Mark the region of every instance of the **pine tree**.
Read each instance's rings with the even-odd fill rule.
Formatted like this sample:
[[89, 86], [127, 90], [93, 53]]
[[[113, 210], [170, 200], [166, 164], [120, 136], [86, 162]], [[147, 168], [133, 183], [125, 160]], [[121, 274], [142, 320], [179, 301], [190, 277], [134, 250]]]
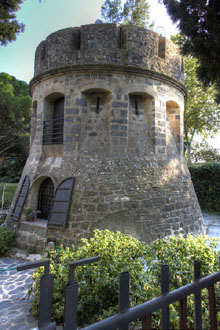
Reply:
[[12, 41], [16, 39], [18, 33], [25, 31], [24, 30], [24, 25], [16, 20], [16, 17], [15, 12], [19, 10], [19, 5], [24, 2], [22, 1], [24, 0], [0, 0], [0, 44], [3, 45], [7, 45], [7, 43]]
[[119, 23], [130, 24], [142, 27], [149, 26], [149, 20], [150, 16], [149, 11], [150, 6], [147, 0], [127, 0], [122, 9], [121, 0], [106, 0], [102, 6], [101, 11], [102, 16], [106, 22], [115, 23]]
[[207, 85], [217, 82], [220, 87], [220, 7], [220, 0], [162, 0], [173, 22], [177, 24], [183, 39], [182, 50], [184, 54], [190, 54], [198, 59], [199, 66], [197, 71], [199, 79]]
[[102, 5], [101, 10], [101, 14], [105, 21], [112, 23], [116, 23], [120, 22], [121, 18], [122, 10], [121, 4], [121, 0], [106, 0], [104, 4]]

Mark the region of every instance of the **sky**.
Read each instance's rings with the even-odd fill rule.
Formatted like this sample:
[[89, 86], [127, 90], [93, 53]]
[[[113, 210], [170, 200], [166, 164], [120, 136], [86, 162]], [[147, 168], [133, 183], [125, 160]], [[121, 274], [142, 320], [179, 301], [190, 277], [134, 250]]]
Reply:
[[[105, 0], [25, 0], [17, 14], [17, 19], [25, 24], [25, 32], [18, 35], [17, 40], [5, 46], [0, 46], [0, 72], [5, 72], [15, 77], [28, 83], [33, 78], [34, 70], [34, 61], [35, 51], [39, 43], [43, 40], [50, 34], [60, 29], [94, 23], [97, 18], [101, 19], [101, 7]], [[168, 39], [172, 34], [176, 34], [178, 31], [171, 21], [166, 12], [165, 7], [156, 0], [149, 0], [151, 21], [154, 21], [154, 30], [159, 33], [163, 32]], [[209, 141], [215, 148], [220, 148], [220, 137]]]

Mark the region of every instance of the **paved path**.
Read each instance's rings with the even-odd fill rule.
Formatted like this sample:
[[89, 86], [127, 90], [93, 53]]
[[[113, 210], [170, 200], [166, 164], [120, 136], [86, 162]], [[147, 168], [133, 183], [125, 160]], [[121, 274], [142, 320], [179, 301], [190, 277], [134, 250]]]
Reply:
[[[31, 275], [33, 270], [18, 272], [14, 269], [9, 271], [0, 271], [0, 276], [1, 280], [0, 285], [0, 330], [28, 330], [33, 329], [37, 327], [37, 322], [31, 315], [29, 311], [31, 303], [27, 296], [28, 288], [31, 282]], [[220, 237], [220, 216], [211, 215], [207, 214], [203, 214], [205, 223], [208, 229], [208, 235], [211, 237]], [[17, 260], [10, 258], [0, 258], [0, 269], [13, 268], [17, 267], [19, 265], [26, 263], [25, 261]], [[219, 245], [219, 251], [220, 249], [220, 243]]]
[[[14, 270], [4, 271], [0, 271], [0, 280], [1, 278], [0, 287], [0, 330], [29, 330], [37, 327], [37, 322], [31, 315], [29, 311], [30, 307], [30, 301], [27, 296], [28, 288], [31, 282], [31, 275], [33, 270], [18, 272], [15, 268]], [[26, 262], [22, 261], [9, 258], [0, 258], [0, 269], [7, 269], [14, 268], [21, 264]]]

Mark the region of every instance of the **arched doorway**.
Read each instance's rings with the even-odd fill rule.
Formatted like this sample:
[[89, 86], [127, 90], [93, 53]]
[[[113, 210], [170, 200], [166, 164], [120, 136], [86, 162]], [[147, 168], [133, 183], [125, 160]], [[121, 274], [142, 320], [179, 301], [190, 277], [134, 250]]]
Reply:
[[38, 196], [38, 209], [37, 207], [38, 212], [37, 217], [43, 219], [48, 219], [54, 193], [54, 185], [51, 179], [49, 178], [47, 178], [41, 183]]

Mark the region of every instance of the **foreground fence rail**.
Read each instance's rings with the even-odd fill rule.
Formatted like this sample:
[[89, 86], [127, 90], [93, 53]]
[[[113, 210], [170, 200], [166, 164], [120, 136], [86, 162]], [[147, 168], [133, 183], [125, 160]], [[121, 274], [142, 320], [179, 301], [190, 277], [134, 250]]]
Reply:
[[187, 296], [194, 294], [195, 308], [195, 330], [202, 330], [202, 319], [201, 296], [201, 290], [208, 287], [210, 314], [210, 330], [217, 330], [216, 305], [214, 286], [214, 284], [220, 281], [220, 272], [215, 273], [204, 278], [200, 278], [200, 261], [194, 261], [194, 282], [177, 289], [169, 292], [169, 267], [165, 265], [161, 267], [161, 296], [153, 299], [152, 300], [134, 307], [130, 308], [123, 312], [121, 312], [119, 307], [119, 313], [106, 319], [89, 326], [83, 328], [83, 330], [104, 330], [123, 329], [121, 330], [129, 329], [129, 323], [138, 319], [142, 320], [142, 330], [152, 330], [151, 317], [152, 313], [160, 309], [162, 313], [161, 318], [161, 330], [170, 330], [169, 309], [169, 305], [178, 301], [180, 302], [180, 322], [179, 329], [183, 330], [187, 328]]
[[[129, 309], [129, 272], [121, 272], [119, 279], [119, 313], [108, 318], [83, 328], [85, 330], [111, 330], [115, 329], [126, 330], [130, 329], [128, 324], [141, 318], [142, 330], [152, 330], [152, 313], [161, 309], [161, 330], [170, 330], [169, 305], [175, 302], [179, 302], [180, 306], [179, 311], [180, 320], [179, 325], [179, 329], [183, 330], [187, 329], [187, 296], [194, 294], [194, 311], [195, 316], [194, 329], [198, 330], [202, 330], [202, 317], [201, 290], [208, 288], [210, 320], [210, 330], [217, 330], [217, 322], [216, 301], [214, 284], [220, 281], [220, 271], [201, 279], [200, 262], [195, 260], [194, 265], [194, 281], [191, 283], [169, 292], [169, 266], [164, 264], [161, 268], [161, 296]], [[44, 274], [41, 278], [40, 289], [40, 305], [38, 327], [42, 330], [51, 330], [56, 329], [56, 323], [51, 321], [52, 309], [53, 281], [53, 275], [49, 274], [50, 261], [48, 260], [37, 262], [17, 267], [18, 271], [44, 266]], [[91, 257], [93, 258], [83, 259], [69, 263], [69, 282], [66, 287], [65, 298], [64, 321], [64, 330], [77, 330], [77, 312], [78, 284], [74, 280], [74, 272], [76, 267], [93, 263], [98, 261], [99, 257]]]

